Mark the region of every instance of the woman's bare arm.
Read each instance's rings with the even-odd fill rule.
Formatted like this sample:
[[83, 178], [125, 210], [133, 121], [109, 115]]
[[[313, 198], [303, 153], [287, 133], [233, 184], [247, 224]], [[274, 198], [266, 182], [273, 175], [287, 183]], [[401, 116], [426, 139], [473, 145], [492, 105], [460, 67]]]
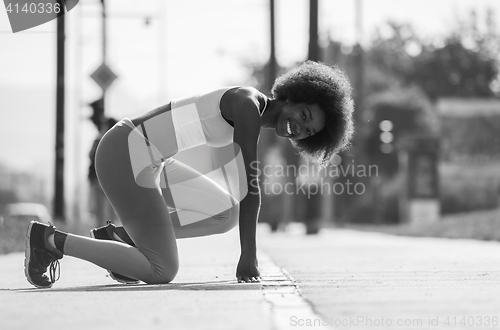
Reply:
[[241, 254], [236, 273], [238, 281], [246, 282], [259, 280], [260, 276], [256, 254], [256, 230], [261, 200], [259, 187], [255, 179], [257, 175], [257, 145], [260, 132], [260, 116], [258, 110], [259, 104], [254, 91], [250, 89], [239, 89], [233, 95], [230, 103], [233, 110], [234, 132], [234, 142], [240, 146], [244, 160], [248, 186], [248, 195], [241, 201], [239, 222], [240, 236]]

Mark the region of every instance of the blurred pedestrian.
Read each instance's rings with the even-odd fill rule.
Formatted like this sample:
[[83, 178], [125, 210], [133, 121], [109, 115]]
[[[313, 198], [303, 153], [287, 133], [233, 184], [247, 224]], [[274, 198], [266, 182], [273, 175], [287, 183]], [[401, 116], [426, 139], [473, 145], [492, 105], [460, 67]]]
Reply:
[[105, 118], [103, 122], [94, 122], [99, 130], [98, 135], [95, 139], [89, 154], [90, 162], [88, 174], [88, 178], [90, 187], [90, 210], [96, 221], [96, 226], [103, 226], [108, 221], [116, 221], [117, 217], [100, 184], [99, 183], [95, 169], [95, 157], [98, 145], [104, 134], [118, 122], [113, 118]]
[[[166, 105], [131, 118], [124, 118], [104, 135], [96, 151], [96, 172], [102, 187], [121, 220], [123, 228], [111, 225], [91, 230], [92, 239], [62, 232], [53, 227], [32, 221], [28, 230], [25, 273], [29, 282], [38, 287], [51, 287], [55, 280], [57, 267], [64, 254], [86, 260], [108, 270], [114, 279], [123, 282], [167, 283], [173, 280], [178, 271], [179, 264], [176, 239], [225, 233], [239, 224], [241, 254], [236, 269], [236, 278], [241, 282], [260, 281], [256, 251], [256, 228], [260, 205], [260, 191], [258, 183], [257, 144], [261, 129], [271, 129], [280, 137], [289, 139], [301, 155], [313, 159], [321, 165], [326, 165], [335, 153], [346, 148], [353, 132], [351, 87], [346, 75], [337, 68], [309, 61], [276, 79], [270, 99], [253, 87], [229, 87], [172, 101]], [[226, 180], [231, 188], [226, 190], [194, 168], [196, 161], [186, 164], [174, 158], [177, 153], [205, 144], [217, 149], [227, 147], [234, 152], [236, 163], [242, 166], [240, 174], [242, 181]], [[229, 167], [222, 161], [216, 167], [229, 172]], [[49, 277], [44, 275], [48, 267]]]

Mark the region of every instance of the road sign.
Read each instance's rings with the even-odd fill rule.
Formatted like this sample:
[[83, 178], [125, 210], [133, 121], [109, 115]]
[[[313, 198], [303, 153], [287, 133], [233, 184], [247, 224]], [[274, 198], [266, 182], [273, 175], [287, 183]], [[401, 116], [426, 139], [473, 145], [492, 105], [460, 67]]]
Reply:
[[117, 75], [104, 63], [96, 69], [91, 75], [91, 78], [105, 91], [114, 81], [117, 77]]

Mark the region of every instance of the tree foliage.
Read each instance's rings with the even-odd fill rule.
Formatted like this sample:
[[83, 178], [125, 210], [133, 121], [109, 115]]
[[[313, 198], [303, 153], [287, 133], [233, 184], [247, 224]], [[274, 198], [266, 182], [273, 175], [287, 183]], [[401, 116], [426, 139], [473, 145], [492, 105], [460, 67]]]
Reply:
[[456, 28], [439, 40], [426, 40], [418, 36], [410, 24], [392, 22], [388, 23], [388, 36], [381, 33], [377, 33], [368, 49], [366, 58], [369, 66], [385, 71], [389, 77], [395, 77], [403, 86], [412, 85], [418, 85], [432, 100], [441, 97], [492, 97], [498, 92], [498, 85], [500, 42], [500, 35], [496, 27], [495, 17], [490, 9], [486, 16], [485, 28], [481, 29], [476, 12], [472, 11], [467, 19], [457, 19]]

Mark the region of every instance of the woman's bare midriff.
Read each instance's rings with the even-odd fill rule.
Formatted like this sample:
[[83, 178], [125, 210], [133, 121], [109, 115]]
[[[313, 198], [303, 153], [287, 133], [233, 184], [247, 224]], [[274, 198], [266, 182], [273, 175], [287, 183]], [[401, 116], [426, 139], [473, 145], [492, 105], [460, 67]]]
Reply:
[[160, 114], [171, 110], [171, 103], [169, 103], [165, 105], [155, 109], [130, 118], [132, 122], [136, 127], [140, 125], [146, 121]]

